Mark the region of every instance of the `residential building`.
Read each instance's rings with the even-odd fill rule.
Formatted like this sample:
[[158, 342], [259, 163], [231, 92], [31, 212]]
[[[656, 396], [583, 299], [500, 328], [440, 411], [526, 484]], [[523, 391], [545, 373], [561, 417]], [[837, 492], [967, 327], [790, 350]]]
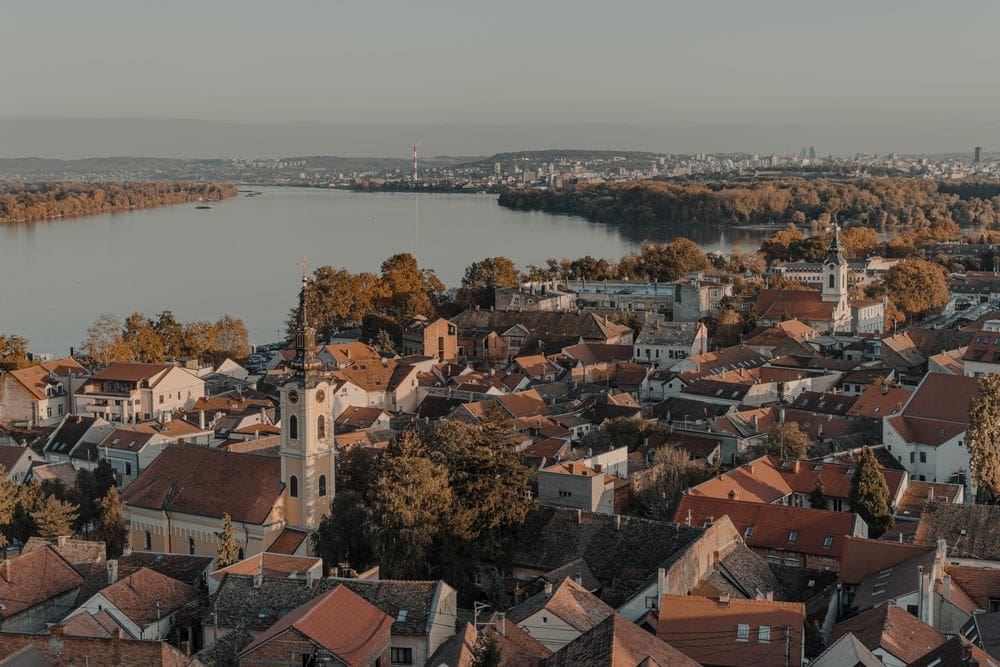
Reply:
[[258, 575], [265, 577], [278, 578], [282, 577], [298, 579], [314, 582], [322, 578], [323, 574], [322, 558], [281, 553], [263, 552], [216, 570], [209, 575], [207, 579], [209, 594], [214, 594], [225, 577], [236, 574], [253, 576]]
[[577, 293], [559, 281], [544, 281], [540, 282], [529, 282], [510, 288], [494, 288], [495, 308], [502, 311], [567, 311], [576, 310], [577, 304]]
[[77, 595], [86, 581], [72, 565], [51, 546], [46, 545], [17, 556], [0, 561], [0, 623], [4, 634], [11, 632], [35, 633], [44, 631], [49, 624], [59, 621], [75, 607]]
[[618, 514], [627, 507], [630, 483], [627, 479], [627, 448], [623, 447], [605, 453], [575, 461], [559, 462], [538, 471], [538, 499], [540, 504], [583, 509], [584, 511], [608, 514]]
[[68, 358], [0, 373], [0, 420], [31, 427], [55, 425], [73, 411], [72, 395], [84, 382], [87, 371], [72, 358]]
[[705, 325], [700, 322], [666, 322], [663, 318], [656, 316], [644, 325], [635, 340], [633, 360], [657, 368], [671, 368], [676, 361], [690, 357], [705, 354], [707, 350], [708, 333]]
[[7, 479], [16, 483], [22, 483], [33, 463], [41, 457], [31, 448], [26, 446], [12, 445], [0, 445], [0, 465]]
[[117, 472], [119, 488], [126, 488], [168, 446], [174, 443], [208, 445], [213, 435], [211, 430], [201, 428], [181, 419], [172, 419], [168, 413], [164, 412], [160, 421], [148, 422], [137, 424], [126, 424], [114, 430], [97, 444], [98, 459], [107, 460]]
[[170, 364], [113, 363], [105, 368], [93, 374], [76, 392], [76, 405], [79, 412], [103, 418], [113, 422], [135, 422], [160, 418], [162, 414], [175, 412], [192, 406], [196, 400], [204, 396], [204, 381], [191, 371]]
[[[115, 635], [101, 637], [68, 635], [62, 625], [51, 625], [46, 632], [34, 633], [0, 632], [0, 655], [7, 656], [16, 665], [100, 665], [104, 667], [133, 667], [140, 664], [146, 667], [185, 667], [190, 664], [190, 657], [165, 642], [136, 640]], [[29, 662], [17, 662], [23, 659]]]
[[982, 377], [989, 374], [1000, 372], [1000, 320], [988, 320], [983, 324], [983, 329], [977, 332], [973, 340], [967, 347], [962, 357], [964, 364], [964, 374], [969, 377]]
[[885, 604], [874, 608], [857, 616], [841, 622], [834, 626], [830, 641], [835, 642], [848, 633], [852, 634], [887, 667], [905, 667], [913, 663], [927, 653], [945, 642], [945, 636], [904, 609], [891, 604]]
[[614, 614], [614, 610], [568, 576], [556, 585], [546, 583], [542, 591], [506, 611], [506, 619], [529, 634], [551, 651], [558, 651], [583, 634], [589, 631], [602, 621]]
[[756, 599], [752, 600], [734, 599], [725, 594], [714, 599], [693, 595], [663, 595], [660, 600], [656, 636], [663, 641], [702, 665], [742, 667], [750, 665], [761, 665], [767, 667], [797, 667], [804, 664], [805, 604]]
[[683, 322], [697, 321], [701, 319], [715, 315], [721, 310], [723, 299], [732, 295], [732, 285], [714, 280], [708, 280], [701, 274], [696, 274], [674, 282], [673, 287], [673, 293], [672, 316], [674, 321]]
[[288, 667], [300, 667], [305, 664], [325, 662], [352, 667], [378, 667], [389, 664], [392, 618], [344, 586], [340, 585], [293, 609], [257, 637], [239, 653], [239, 665], [249, 667], [260, 665], [284, 665]]
[[403, 356], [418, 355], [433, 357], [440, 363], [457, 361], [458, 353], [458, 330], [455, 324], [443, 318], [438, 318], [432, 321], [422, 316], [418, 316], [404, 326], [402, 336], [402, 352]]

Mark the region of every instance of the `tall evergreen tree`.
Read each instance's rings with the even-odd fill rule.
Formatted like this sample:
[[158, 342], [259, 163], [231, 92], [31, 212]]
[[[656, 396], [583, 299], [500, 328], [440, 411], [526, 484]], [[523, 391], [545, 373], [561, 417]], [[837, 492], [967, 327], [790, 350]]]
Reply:
[[217, 553], [217, 568], [225, 567], [238, 561], [240, 550], [243, 544], [235, 539], [231, 516], [226, 512], [223, 517], [223, 527], [221, 533], [218, 534], [221, 540]]
[[1000, 501], [1000, 375], [989, 374], [979, 379], [979, 394], [970, 407], [970, 425], [968, 431], [968, 443], [971, 473], [977, 488], [976, 502], [986, 504], [994, 504]]
[[98, 538], [104, 541], [108, 558], [118, 558], [122, 553], [127, 540], [128, 529], [126, 521], [124, 504], [121, 500], [116, 487], [112, 486], [104, 497], [99, 501], [99, 518], [96, 531]]
[[878, 465], [875, 455], [867, 446], [858, 453], [858, 461], [851, 482], [849, 494], [849, 502], [852, 511], [860, 515], [868, 523], [870, 537], [878, 537], [894, 525], [894, 519], [890, 511], [888, 485]]
[[41, 500], [30, 514], [37, 527], [37, 535], [47, 538], [70, 535], [73, 522], [78, 518], [78, 506], [59, 499], [51, 494]]

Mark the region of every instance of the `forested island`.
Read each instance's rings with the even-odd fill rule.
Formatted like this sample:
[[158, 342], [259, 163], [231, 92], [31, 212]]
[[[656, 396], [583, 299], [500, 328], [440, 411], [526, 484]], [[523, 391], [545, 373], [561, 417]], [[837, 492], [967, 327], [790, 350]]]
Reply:
[[0, 225], [65, 217], [71, 217], [158, 207], [188, 202], [217, 201], [238, 195], [235, 185], [207, 182], [179, 181], [173, 182], [96, 183], [56, 183], [0, 184]]
[[948, 236], [955, 227], [1000, 228], [1000, 181], [938, 182], [918, 179], [882, 178], [847, 181], [788, 177], [753, 181], [671, 182], [649, 180], [580, 185], [559, 189], [511, 189], [501, 193], [498, 204], [514, 209], [578, 215], [592, 221], [615, 224], [660, 224], [783, 225], [828, 224], [832, 220], [875, 228], [939, 228], [946, 232], [934, 236]]

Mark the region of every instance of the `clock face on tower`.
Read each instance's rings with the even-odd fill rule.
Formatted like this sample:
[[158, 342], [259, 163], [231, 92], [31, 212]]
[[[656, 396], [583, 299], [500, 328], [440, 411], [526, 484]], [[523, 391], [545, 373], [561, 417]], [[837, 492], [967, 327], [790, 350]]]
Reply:
[[325, 398], [325, 392], [322, 390], [318, 390], [315, 395], [315, 398], [316, 402], [320, 403], [324, 402]]
[[289, 402], [293, 404], [298, 402], [298, 392], [292, 388], [287, 394]]

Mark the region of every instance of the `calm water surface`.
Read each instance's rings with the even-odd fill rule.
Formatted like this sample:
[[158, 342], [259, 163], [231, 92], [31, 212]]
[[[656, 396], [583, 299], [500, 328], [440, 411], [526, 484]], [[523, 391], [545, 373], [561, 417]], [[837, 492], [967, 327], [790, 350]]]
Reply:
[[505, 255], [521, 266], [543, 263], [549, 257], [576, 257], [588, 254], [616, 260], [636, 248], [645, 236], [662, 242], [684, 234], [707, 250], [755, 249], [768, 230], [736, 230], [705, 227], [647, 230], [624, 230], [571, 217], [510, 210], [497, 205], [495, 195], [373, 194], [304, 188], [268, 188], [261, 197], [238, 197], [214, 205], [212, 210], [196, 210], [193, 204], [127, 213], [0, 227], [0, 333], [16, 333], [30, 338], [32, 351], [62, 354], [81, 341], [88, 325], [101, 313], [110, 312], [123, 318], [135, 310], [150, 315], [170, 308], [180, 320], [216, 319], [225, 312], [245, 319], [253, 343], [275, 340], [297, 292], [300, 257], [307, 256], [311, 267], [327, 265], [377, 272], [382, 261], [394, 252], [411, 251], [423, 266], [434, 269], [447, 286], [457, 286], [467, 265], [488, 256]]

